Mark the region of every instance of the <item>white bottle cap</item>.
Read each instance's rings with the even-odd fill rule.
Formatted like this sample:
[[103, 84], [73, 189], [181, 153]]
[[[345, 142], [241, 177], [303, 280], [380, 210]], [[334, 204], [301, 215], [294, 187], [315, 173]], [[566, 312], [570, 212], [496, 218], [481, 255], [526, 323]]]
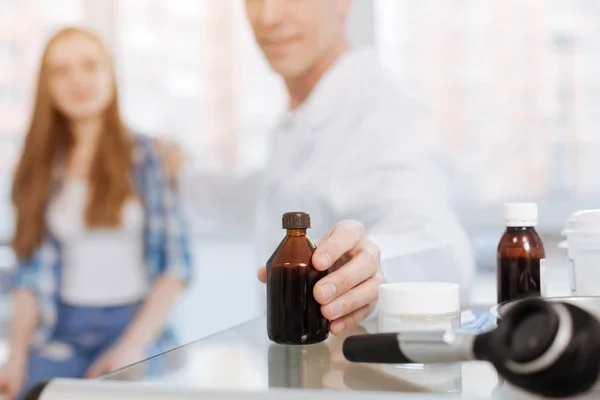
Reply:
[[508, 227], [533, 227], [537, 225], [538, 219], [538, 209], [536, 203], [506, 203], [504, 206], [504, 213], [505, 225]]
[[446, 314], [460, 311], [460, 300], [459, 285], [454, 283], [432, 282], [407, 282], [403, 283], [393, 283], [381, 285], [379, 289], [379, 311], [384, 313], [400, 315], [429, 315]]

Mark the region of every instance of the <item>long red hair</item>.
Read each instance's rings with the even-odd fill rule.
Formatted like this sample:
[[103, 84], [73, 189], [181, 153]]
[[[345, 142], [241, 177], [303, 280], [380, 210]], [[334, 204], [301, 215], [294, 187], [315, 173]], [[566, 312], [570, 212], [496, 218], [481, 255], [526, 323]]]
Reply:
[[[12, 243], [14, 251], [19, 259], [25, 259], [31, 256], [40, 245], [46, 235], [45, 212], [52, 193], [55, 169], [57, 160], [65, 160], [74, 146], [74, 139], [70, 132], [67, 118], [54, 106], [48, 87], [48, 55], [53, 46], [59, 41], [72, 35], [82, 35], [98, 44], [110, 60], [110, 52], [97, 36], [83, 29], [70, 27], [61, 30], [52, 37], [46, 46], [41, 61], [33, 113], [29, 129], [24, 142], [24, 148], [15, 173], [12, 190], [12, 202], [16, 212], [16, 228]], [[121, 212], [124, 202], [133, 195], [134, 190], [130, 179], [132, 146], [130, 137], [122, 121], [119, 110], [115, 73], [113, 68], [114, 97], [104, 114], [103, 132], [98, 139], [96, 153], [90, 166], [89, 177], [89, 196], [86, 209], [85, 220], [88, 227], [102, 227], [119, 226], [121, 222]]]

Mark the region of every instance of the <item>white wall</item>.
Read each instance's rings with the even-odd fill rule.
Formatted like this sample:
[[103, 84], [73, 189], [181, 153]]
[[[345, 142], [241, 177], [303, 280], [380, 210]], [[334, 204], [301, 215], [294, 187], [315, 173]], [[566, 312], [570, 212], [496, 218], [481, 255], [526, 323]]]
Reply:
[[369, 46], [374, 45], [375, 41], [374, 37], [375, 33], [374, 20], [374, 0], [354, 0], [353, 7], [350, 16], [348, 27], [348, 33], [351, 44], [358, 47], [361, 46]]
[[103, 39], [109, 47], [114, 48], [114, 0], [88, 0], [84, 3], [85, 7], [85, 17], [86, 25], [97, 32], [101, 34]]
[[186, 343], [239, 324], [262, 314], [257, 308], [259, 301], [257, 288], [260, 284], [256, 277], [256, 270], [255, 259], [251, 244], [247, 241], [241, 240], [224, 240], [201, 238], [192, 241], [194, 253], [194, 277], [175, 314], [174, 321], [179, 330], [182, 341]]

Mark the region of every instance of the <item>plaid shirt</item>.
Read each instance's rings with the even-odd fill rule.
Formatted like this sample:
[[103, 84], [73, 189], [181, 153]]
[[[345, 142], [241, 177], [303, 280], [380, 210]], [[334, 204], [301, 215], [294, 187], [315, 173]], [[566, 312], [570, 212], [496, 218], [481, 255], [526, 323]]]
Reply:
[[[150, 284], [163, 273], [189, 281], [192, 269], [187, 228], [173, 185], [169, 185], [165, 170], [150, 138], [142, 136], [135, 136], [132, 165], [134, 185], [145, 206], [145, 224], [143, 237], [145, 253], [144, 255]], [[57, 308], [60, 293], [62, 265], [60, 243], [49, 233], [44, 241], [29, 259], [20, 262], [11, 279], [11, 288], [29, 288], [35, 292], [40, 302], [41, 322], [35, 337], [35, 345], [42, 345], [50, 339], [57, 322]], [[177, 343], [172, 327], [168, 325], [151, 352], [156, 354], [174, 347]]]

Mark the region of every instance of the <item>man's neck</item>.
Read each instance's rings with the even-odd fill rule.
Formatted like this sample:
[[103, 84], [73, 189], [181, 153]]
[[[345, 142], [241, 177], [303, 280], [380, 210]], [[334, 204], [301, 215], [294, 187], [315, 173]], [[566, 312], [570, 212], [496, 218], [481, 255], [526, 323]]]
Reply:
[[349, 47], [347, 42], [343, 41], [338, 45], [326, 52], [316, 60], [314, 64], [309, 68], [307, 72], [300, 76], [284, 80], [290, 97], [290, 110], [293, 111], [300, 107], [309, 96], [314, 88], [321, 78], [327, 71], [340, 57]]

